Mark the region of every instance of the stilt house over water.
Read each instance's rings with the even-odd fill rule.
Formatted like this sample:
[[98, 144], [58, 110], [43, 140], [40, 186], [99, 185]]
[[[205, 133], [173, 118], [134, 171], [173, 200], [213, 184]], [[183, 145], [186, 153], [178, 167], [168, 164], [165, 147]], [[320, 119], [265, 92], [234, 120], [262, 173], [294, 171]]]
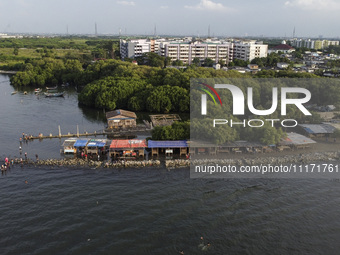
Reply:
[[137, 117], [135, 113], [130, 111], [119, 109], [106, 113], [106, 115], [108, 126], [109, 129], [120, 128], [127, 128], [136, 127], [136, 121]]

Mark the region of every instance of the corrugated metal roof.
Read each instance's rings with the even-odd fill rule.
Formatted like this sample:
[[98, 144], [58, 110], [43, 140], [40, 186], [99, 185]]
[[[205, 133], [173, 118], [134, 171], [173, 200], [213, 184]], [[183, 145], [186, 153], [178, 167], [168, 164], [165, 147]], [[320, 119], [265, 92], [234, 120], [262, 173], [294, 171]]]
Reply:
[[167, 141], [157, 141], [149, 140], [148, 143], [148, 148], [179, 148], [188, 147], [187, 141], [185, 140]]
[[115, 149], [134, 148], [143, 148], [147, 147], [146, 142], [146, 140], [134, 139], [128, 140], [130, 139], [122, 139], [120, 140], [112, 140], [110, 147], [111, 148]]
[[285, 145], [298, 145], [311, 144], [316, 143], [315, 141], [307, 137], [297, 133], [291, 132], [292, 133], [287, 133], [287, 137], [281, 140], [280, 144]]
[[106, 113], [106, 118], [108, 119], [113, 118], [117, 116], [122, 115], [127, 117], [136, 119], [137, 117], [135, 113], [130, 111], [119, 109], [112, 111]]
[[333, 133], [335, 129], [333, 126], [326, 124], [299, 124], [300, 126], [304, 128], [305, 131], [311, 134], [322, 134]]
[[73, 146], [77, 140], [75, 139], [67, 139], [67, 141], [66, 139], [62, 145], [63, 146]]
[[85, 147], [89, 140], [90, 139], [78, 139], [73, 146], [76, 147]]
[[87, 147], [104, 147], [106, 144], [106, 139], [91, 139], [89, 143], [88, 142]]

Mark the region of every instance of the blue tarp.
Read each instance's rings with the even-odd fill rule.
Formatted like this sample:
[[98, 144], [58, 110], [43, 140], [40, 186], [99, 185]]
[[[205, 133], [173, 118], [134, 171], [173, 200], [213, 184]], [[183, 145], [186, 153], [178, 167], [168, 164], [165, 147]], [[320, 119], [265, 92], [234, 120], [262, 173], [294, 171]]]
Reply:
[[73, 146], [76, 147], [85, 147], [87, 143], [89, 140], [87, 139], [78, 139]]
[[187, 141], [186, 140], [168, 141], [157, 141], [149, 140], [148, 143], [148, 148], [179, 148], [188, 147]]
[[106, 141], [102, 140], [91, 140], [87, 145], [87, 147], [104, 147], [106, 145]]

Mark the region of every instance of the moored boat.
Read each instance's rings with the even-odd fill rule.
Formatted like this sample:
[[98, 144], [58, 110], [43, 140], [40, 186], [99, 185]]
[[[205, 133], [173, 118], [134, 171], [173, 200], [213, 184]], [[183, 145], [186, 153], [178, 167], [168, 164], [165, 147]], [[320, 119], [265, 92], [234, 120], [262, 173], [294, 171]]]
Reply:
[[10, 94], [12, 95], [17, 94], [18, 91], [14, 91]]
[[64, 96], [64, 92], [55, 93], [51, 93], [45, 92], [45, 96], [48, 97], [63, 97]]
[[42, 92], [42, 89], [41, 88], [37, 88], [36, 90], [35, 88], [35, 92], [34, 90], [35, 94], [41, 93], [39, 92]]
[[57, 90], [58, 88], [58, 86], [54, 86], [56, 87], [46, 87], [46, 90], [50, 91], [51, 90]]

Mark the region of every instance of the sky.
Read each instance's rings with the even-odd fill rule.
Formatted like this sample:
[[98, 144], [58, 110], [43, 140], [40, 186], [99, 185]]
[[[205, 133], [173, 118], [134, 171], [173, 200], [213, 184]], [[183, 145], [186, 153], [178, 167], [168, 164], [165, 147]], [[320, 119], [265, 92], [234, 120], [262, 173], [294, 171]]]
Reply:
[[340, 20], [340, 0], [213, 0], [94, 0], [0, 0], [0, 33], [49, 33], [66, 34], [68, 28], [69, 34], [94, 34], [96, 22], [98, 34], [124, 34], [153, 35], [156, 26], [156, 35], [182, 35], [207, 36], [210, 25], [210, 36], [259, 36], [292, 37], [294, 28], [296, 37], [326, 37], [337, 38], [340, 34], [339, 28]]

